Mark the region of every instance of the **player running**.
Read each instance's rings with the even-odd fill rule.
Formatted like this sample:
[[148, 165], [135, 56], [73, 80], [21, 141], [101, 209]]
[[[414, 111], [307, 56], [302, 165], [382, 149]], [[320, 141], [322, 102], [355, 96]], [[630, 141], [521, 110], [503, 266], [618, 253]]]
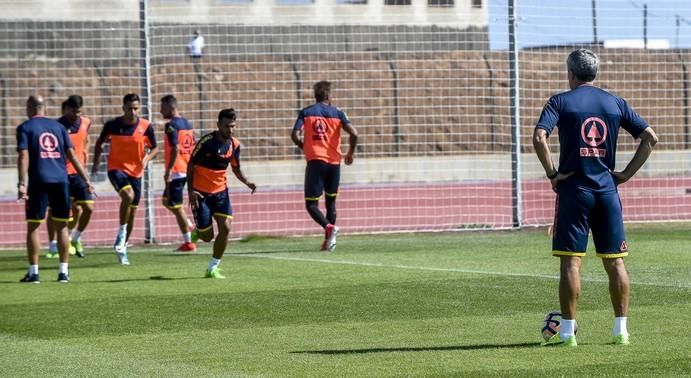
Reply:
[[[614, 344], [630, 344], [626, 325], [629, 301], [629, 279], [623, 258], [628, 255], [618, 186], [628, 181], [646, 161], [658, 139], [655, 133], [641, 117], [633, 111], [626, 101], [592, 85], [598, 70], [599, 59], [593, 52], [581, 48], [570, 53], [566, 61], [570, 91], [553, 96], [547, 102], [534, 131], [533, 144], [539, 159], [557, 195], [555, 221], [553, 228], [553, 255], [560, 257], [560, 274], [559, 293], [562, 317], [560, 329], [545, 345], [576, 346], [575, 328], [577, 303], [580, 292], [580, 275], [581, 259], [587, 248], [589, 230], [592, 230], [597, 256], [601, 258], [609, 279], [610, 296], [615, 316], [613, 331]], [[623, 171], [614, 171], [618, 135], [620, 126], [640, 142], [634, 156]], [[558, 168], [552, 160], [547, 140], [555, 127], [559, 128], [560, 155]]]
[[[60, 123], [45, 117], [45, 106], [42, 96], [33, 95], [28, 98], [26, 105], [26, 114], [29, 119], [17, 127], [16, 132], [18, 159], [17, 163], [18, 171], [18, 200], [26, 200], [27, 238], [27, 251], [29, 263], [28, 273], [19, 281], [29, 283], [39, 283], [39, 261], [40, 243], [39, 226], [45, 219], [47, 207], [51, 206], [52, 214], [49, 220], [57, 234], [59, 257], [59, 265], [58, 282], [66, 283], [70, 280], [68, 268], [69, 255], [68, 250], [69, 244], [67, 226], [70, 214], [70, 196], [66, 160], [70, 161], [87, 186], [89, 192], [93, 193], [94, 189], [74, 152], [72, 144], [66, 130]], [[28, 175], [28, 188], [26, 183]]]
[[192, 242], [190, 229], [191, 223], [186, 214], [183, 205], [183, 190], [186, 182], [187, 168], [195, 144], [193, 128], [190, 122], [178, 114], [177, 101], [173, 95], [167, 95], [160, 99], [160, 114], [168, 121], [165, 125], [165, 169], [164, 176], [165, 188], [163, 196], [163, 205], [174, 214], [183, 237], [183, 242], [175, 251], [191, 252], [196, 250], [196, 245]]
[[[349, 149], [343, 160], [347, 166], [352, 164], [358, 137], [357, 131], [352, 126], [345, 112], [331, 105], [330, 99], [331, 83], [327, 81], [319, 81], [313, 87], [316, 103], [301, 110], [291, 133], [291, 139], [304, 152], [307, 162], [304, 185], [305, 204], [308, 213], [325, 231], [325, 237], [320, 250], [334, 251], [336, 244], [336, 238], [339, 230], [336, 225], [336, 200], [340, 181], [341, 143], [341, 128], [349, 134]], [[323, 192], [325, 195], [326, 217], [319, 208], [319, 201]]]
[[141, 179], [148, 162], [154, 158], [158, 150], [153, 128], [148, 120], [138, 117], [141, 106], [140, 99], [137, 94], [131, 93], [123, 97], [123, 108], [124, 115], [109, 121], [105, 125], [95, 145], [94, 158], [92, 169], [92, 175], [97, 174], [104, 143], [110, 140], [110, 153], [108, 157], [108, 178], [121, 199], [119, 211], [119, 227], [113, 247], [121, 265], [130, 265], [127, 253], [127, 242], [132, 233], [136, 212], [141, 196]]
[[229, 164], [238, 180], [247, 186], [254, 193], [256, 185], [245, 177], [240, 166], [241, 143], [233, 135], [237, 122], [237, 115], [234, 109], [225, 109], [220, 111], [218, 115], [217, 130], [202, 137], [196, 145], [187, 170], [187, 178], [189, 202], [194, 214], [196, 222], [196, 228], [193, 232], [193, 241], [200, 239], [207, 242], [211, 241], [214, 237], [212, 218], [217, 222], [218, 234], [213, 245], [213, 255], [208, 265], [205, 277], [221, 279], [225, 278], [221, 273], [219, 267], [228, 242], [228, 237], [233, 217], [232, 207], [227, 185], [226, 171]]
[[[72, 217], [68, 224], [68, 231], [71, 235], [70, 240], [70, 254], [75, 254], [81, 258], [85, 257], [81, 239], [82, 234], [88, 225], [92, 215], [94, 199], [86, 184], [76, 170], [73, 164], [67, 161], [67, 169], [70, 195], [72, 202]], [[70, 95], [62, 104], [62, 117], [56, 120], [66, 128], [76, 156], [83, 168], [86, 166], [90, 141], [88, 131], [92, 124], [90, 119], [82, 115], [83, 99], [80, 95]], [[50, 258], [57, 257], [58, 253], [56, 233], [52, 226], [52, 222], [48, 222], [47, 226], [50, 243], [49, 252], [46, 256]], [[51, 213], [49, 209], [49, 218]]]

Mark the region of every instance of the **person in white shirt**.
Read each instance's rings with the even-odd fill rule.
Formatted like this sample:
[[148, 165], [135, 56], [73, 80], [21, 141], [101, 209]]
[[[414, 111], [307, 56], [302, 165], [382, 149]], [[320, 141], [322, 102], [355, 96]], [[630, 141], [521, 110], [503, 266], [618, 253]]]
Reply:
[[188, 47], [189, 54], [191, 58], [195, 58], [197, 59], [203, 57], [204, 42], [204, 38], [199, 30], [195, 30], [192, 37], [189, 42], [187, 47]]

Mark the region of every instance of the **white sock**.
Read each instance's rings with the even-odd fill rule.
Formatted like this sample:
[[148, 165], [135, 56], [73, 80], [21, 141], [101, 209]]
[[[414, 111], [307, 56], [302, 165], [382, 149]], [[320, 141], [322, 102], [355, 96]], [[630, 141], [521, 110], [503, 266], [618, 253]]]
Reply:
[[49, 244], [49, 252], [52, 253], [57, 253], [58, 251], [58, 249], [57, 240], [51, 240]]
[[29, 274], [31, 275], [35, 275], [39, 274], [39, 266], [37, 265], [30, 265], [29, 268]]
[[59, 273], [69, 274], [68, 273], [68, 263], [61, 263], [63, 262], [59, 263]]
[[185, 232], [187, 233], [183, 233], [183, 238], [184, 242], [191, 242], [191, 232]]
[[613, 336], [624, 335], [628, 335], [627, 326], [627, 317], [615, 317], [614, 326], [613, 331], [612, 332]]
[[119, 234], [126, 234], [127, 230], [127, 224], [122, 224], [124, 225], [120, 225], [118, 231]]
[[210, 271], [216, 268], [220, 265], [221, 261], [221, 259], [217, 259], [213, 257], [212, 257], [210, 261], [207, 269]]
[[75, 241], [79, 241], [81, 237], [81, 231], [74, 229], [71, 234], [71, 239]]
[[560, 329], [560, 335], [562, 339], [563, 340], [574, 335], [575, 333], [575, 327], [576, 323], [575, 319], [563, 319], [561, 320]]

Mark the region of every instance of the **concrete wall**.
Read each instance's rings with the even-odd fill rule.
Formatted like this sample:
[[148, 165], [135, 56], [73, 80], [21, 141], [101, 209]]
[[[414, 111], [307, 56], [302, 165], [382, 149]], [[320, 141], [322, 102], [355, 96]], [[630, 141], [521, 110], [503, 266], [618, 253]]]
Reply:
[[[371, 25], [411, 25], [434, 24], [464, 28], [471, 26], [485, 28], [488, 24], [488, 13], [486, 0], [481, 8], [471, 7], [471, 0], [456, 0], [454, 6], [446, 8], [429, 7], [426, 0], [412, 0], [410, 6], [385, 6], [383, 0], [370, 0], [365, 4], [339, 4], [334, 0], [315, 0], [309, 5], [282, 5], [274, 0], [256, 0], [245, 3], [226, 3], [216, 0], [149, 0], [149, 11], [152, 21], [170, 23], [273, 25], [289, 25], [293, 24], [314, 25], [335, 25], [348, 24]], [[0, 15], [1, 20], [68, 21], [134, 21], [138, 19], [139, 11], [139, 0], [25, 0], [20, 3], [5, 7]]]

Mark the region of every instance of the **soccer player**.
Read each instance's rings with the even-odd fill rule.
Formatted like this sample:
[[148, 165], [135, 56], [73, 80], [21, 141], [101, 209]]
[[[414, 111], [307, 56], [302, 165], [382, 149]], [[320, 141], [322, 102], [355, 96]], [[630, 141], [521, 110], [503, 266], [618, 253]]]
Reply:
[[[70, 195], [72, 202], [72, 218], [68, 224], [68, 233], [71, 233], [70, 254], [75, 254], [81, 258], [85, 257], [81, 240], [82, 234], [88, 225], [93, 211], [94, 196], [88, 191], [88, 187], [73, 165], [68, 160], [67, 169]], [[88, 132], [91, 125], [91, 120], [82, 115], [83, 99], [80, 95], [70, 95], [62, 104], [62, 117], [56, 120], [64, 126], [74, 147], [74, 152], [82, 167], [86, 166], [90, 141]], [[49, 254], [45, 257], [57, 257], [57, 243], [56, 234], [51, 222], [47, 222], [47, 227], [50, 241]]]
[[[39, 227], [45, 217], [48, 205], [53, 211], [50, 219], [57, 234], [60, 263], [59, 267], [58, 282], [66, 283], [70, 280], [68, 266], [69, 255], [68, 251], [69, 243], [67, 229], [67, 223], [69, 219], [70, 205], [68, 176], [66, 166], [66, 159], [70, 161], [87, 186], [89, 192], [93, 193], [94, 189], [75, 154], [66, 130], [60, 123], [45, 117], [45, 106], [42, 96], [33, 95], [28, 98], [26, 105], [26, 112], [29, 119], [17, 127], [16, 133], [18, 157], [17, 165], [18, 169], [18, 200], [26, 200], [27, 238], [27, 251], [30, 269], [20, 282], [39, 283], [39, 258], [40, 244]], [[26, 183], [27, 175], [29, 180], [28, 187]]]
[[234, 130], [237, 125], [237, 115], [234, 109], [225, 109], [220, 111], [218, 115], [217, 130], [202, 137], [196, 145], [191, 159], [188, 165], [187, 175], [188, 193], [190, 204], [195, 216], [196, 228], [193, 233], [193, 240], [198, 238], [208, 242], [214, 238], [212, 218], [217, 222], [218, 234], [213, 245], [213, 254], [206, 271], [205, 277], [221, 279], [226, 278], [221, 274], [219, 266], [227, 245], [228, 237], [233, 216], [232, 207], [228, 191], [226, 173], [229, 164], [238, 180], [247, 186], [254, 193], [256, 185], [248, 180], [243, 173], [240, 166], [240, 156], [241, 146], [239, 140], [233, 136]]
[[140, 99], [137, 94], [131, 93], [123, 97], [123, 108], [124, 115], [107, 122], [95, 144], [94, 159], [92, 169], [92, 175], [97, 174], [104, 143], [110, 140], [110, 153], [108, 157], [108, 178], [121, 199], [119, 211], [119, 226], [114, 245], [120, 264], [129, 266], [129, 260], [127, 254], [127, 242], [132, 233], [136, 212], [141, 196], [141, 178], [147, 163], [154, 158], [158, 150], [153, 128], [148, 120], [138, 117], [141, 106]]
[[[628, 181], [645, 163], [658, 139], [654, 131], [624, 100], [593, 85], [598, 70], [599, 58], [592, 52], [585, 49], [571, 51], [566, 61], [570, 91], [553, 96], [547, 101], [534, 131], [533, 142], [536, 153], [557, 196], [555, 220], [553, 228], [553, 255], [560, 257], [560, 274], [559, 293], [562, 317], [560, 329], [545, 345], [577, 346], [575, 334], [577, 304], [580, 293], [580, 277], [581, 257], [585, 255], [590, 229], [595, 243], [597, 256], [601, 258], [609, 280], [609, 289], [615, 317], [612, 334], [614, 343], [620, 345], [629, 344], [627, 321], [630, 283], [623, 258], [628, 255], [618, 186]], [[615, 171], [617, 138], [620, 127], [640, 141], [635, 154], [623, 171]], [[559, 127], [560, 156], [558, 167], [552, 160], [547, 140], [555, 127]]]
[[[301, 110], [291, 133], [291, 139], [304, 152], [307, 162], [304, 185], [304, 193], [307, 212], [325, 231], [325, 237], [321, 247], [322, 251], [334, 251], [336, 244], [336, 238], [339, 230], [336, 225], [336, 200], [340, 180], [341, 144], [341, 128], [349, 134], [349, 148], [344, 160], [346, 165], [352, 164], [358, 137], [357, 132], [350, 122], [345, 112], [331, 105], [330, 99], [331, 83], [327, 81], [319, 81], [313, 87], [316, 103]], [[325, 197], [326, 217], [319, 208], [319, 200], [325, 191]]]
[[177, 99], [172, 95], [167, 95], [160, 99], [160, 114], [168, 121], [165, 125], [165, 170], [164, 174], [165, 190], [163, 196], [163, 205], [175, 215], [180, 230], [183, 236], [183, 242], [176, 251], [189, 252], [196, 250], [196, 246], [191, 240], [190, 223], [183, 206], [183, 189], [186, 182], [187, 166], [194, 148], [194, 135], [191, 123], [186, 119], [180, 116], [177, 109]]

